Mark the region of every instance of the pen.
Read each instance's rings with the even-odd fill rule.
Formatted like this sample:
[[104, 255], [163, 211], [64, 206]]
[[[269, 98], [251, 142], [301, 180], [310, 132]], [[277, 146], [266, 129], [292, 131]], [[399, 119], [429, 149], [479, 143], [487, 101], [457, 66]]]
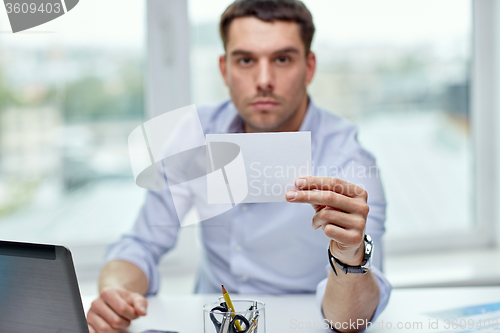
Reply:
[[254, 314], [258, 314], [258, 311], [253, 311], [256, 310], [257, 310], [258, 305], [257, 301], [254, 301], [252, 305], [248, 308], [247, 312], [248, 312], [245, 317], [250, 321], [253, 318]]
[[224, 314], [224, 316], [222, 320], [220, 330], [218, 333], [228, 333], [230, 332], [231, 318], [229, 311], [228, 313]]
[[[234, 319], [235, 314], [235, 310], [226, 288], [222, 285], [222, 293], [228, 307], [232, 311], [231, 315]], [[242, 331], [242, 329], [240, 324], [238, 320], [236, 322], [235, 320], [236, 329], [237, 327], [238, 331]]]

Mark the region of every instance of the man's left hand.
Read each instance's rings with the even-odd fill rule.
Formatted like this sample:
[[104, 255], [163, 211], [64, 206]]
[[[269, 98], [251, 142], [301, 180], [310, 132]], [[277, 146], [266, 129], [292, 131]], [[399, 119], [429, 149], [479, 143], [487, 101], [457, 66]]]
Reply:
[[322, 228], [326, 236], [331, 239], [330, 248], [332, 255], [346, 265], [357, 266], [362, 264], [364, 253], [364, 234], [369, 207], [367, 203], [367, 192], [360, 187], [337, 178], [329, 177], [317, 177], [310, 176], [296, 179], [295, 185], [299, 190], [287, 191], [286, 198], [288, 202], [310, 203], [316, 212], [312, 220], [312, 225], [314, 229]]

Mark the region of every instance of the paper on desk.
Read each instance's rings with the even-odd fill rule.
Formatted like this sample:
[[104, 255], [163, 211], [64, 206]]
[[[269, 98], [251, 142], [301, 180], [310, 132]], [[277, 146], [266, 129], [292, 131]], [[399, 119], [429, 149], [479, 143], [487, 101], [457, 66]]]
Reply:
[[439, 329], [446, 329], [446, 332], [460, 333], [481, 332], [500, 332], [500, 302], [492, 303], [475, 305], [429, 313], [428, 315], [439, 320]]
[[207, 160], [207, 180], [208, 204], [286, 202], [285, 195], [288, 190], [295, 189], [294, 182], [298, 177], [311, 175], [311, 132], [300, 132], [258, 133], [212, 134], [206, 134], [206, 140], [208, 149]]

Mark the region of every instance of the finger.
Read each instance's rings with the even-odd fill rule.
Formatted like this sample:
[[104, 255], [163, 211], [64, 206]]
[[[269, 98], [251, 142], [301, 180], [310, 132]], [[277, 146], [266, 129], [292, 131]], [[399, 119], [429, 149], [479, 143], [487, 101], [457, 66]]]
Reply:
[[322, 209], [314, 215], [312, 222], [313, 229], [317, 229], [322, 226], [328, 224], [333, 224], [345, 229], [355, 229], [364, 230], [364, 220], [356, 215], [343, 212], [337, 210], [331, 209], [327, 207], [327, 208]]
[[303, 177], [296, 179], [295, 186], [300, 189], [304, 189], [311, 190], [315, 189], [318, 190], [323, 190], [335, 192], [349, 197], [367, 197], [366, 191], [360, 187], [356, 185], [340, 179], [332, 177], [319, 177], [310, 176], [306, 177]]
[[106, 321], [112, 328], [117, 329], [128, 327], [130, 324], [130, 320], [126, 319], [115, 313], [103, 300], [99, 299], [92, 303], [92, 307], [93, 311]]
[[138, 315], [143, 316], [147, 314], [147, 301], [143, 296], [139, 294], [135, 294], [133, 297], [134, 307]]
[[89, 333], [97, 333], [92, 326], [93, 325], [88, 324], [88, 327]]
[[132, 306], [133, 306], [134, 301], [132, 296], [132, 292], [126, 290], [120, 289], [116, 289], [116, 291], [126, 302]]
[[308, 203], [314, 205], [319, 205], [332, 207], [340, 210], [346, 212], [357, 212], [361, 207], [361, 203], [355, 199], [344, 196], [344, 195], [329, 191], [306, 190], [298, 191], [292, 190], [287, 192], [286, 197], [287, 201], [291, 202]]
[[363, 232], [358, 230], [350, 229], [344, 229], [332, 224], [323, 224], [323, 230], [326, 236], [331, 239], [344, 246], [350, 248], [359, 246], [363, 240]]
[[131, 300], [130, 295], [125, 295], [122, 293], [112, 289], [107, 289], [109, 290], [105, 290], [101, 293], [101, 297], [110, 308], [116, 313], [125, 319], [132, 320], [137, 318], [133, 305], [128, 302], [124, 299], [124, 295], [126, 297], [128, 296]]
[[89, 311], [87, 319], [90, 324], [94, 329], [95, 333], [115, 333], [119, 332], [119, 330], [113, 329], [104, 319], [94, 312], [93, 311]]

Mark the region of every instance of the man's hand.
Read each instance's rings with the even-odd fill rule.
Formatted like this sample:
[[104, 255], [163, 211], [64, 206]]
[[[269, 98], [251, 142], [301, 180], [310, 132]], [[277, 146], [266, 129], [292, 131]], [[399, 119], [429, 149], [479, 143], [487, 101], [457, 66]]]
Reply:
[[357, 266], [362, 264], [364, 253], [364, 232], [369, 208], [367, 204], [367, 192], [363, 189], [351, 183], [332, 177], [315, 177], [310, 176], [302, 178], [298, 178], [294, 184], [300, 191], [291, 190], [287, 192], [286, 197], [288, 202], [308, 203], [312, 205], [316, 212], [312, 220], [312, 225], [314, 229], [322, 228], [326, 236], [331, 239], [330, 248], [331, 254], [345, 264], [353, 266]]
[[120, 332], [121, 329], [129, 326], [132, 320], [142, 316], [146, 315], [147, 301], [141, 294], [118, 288], [106, 288], [101, 292], [99, 297], [92, 304], [87, 316], [87, 321], [90, 333], [113, 333]]

